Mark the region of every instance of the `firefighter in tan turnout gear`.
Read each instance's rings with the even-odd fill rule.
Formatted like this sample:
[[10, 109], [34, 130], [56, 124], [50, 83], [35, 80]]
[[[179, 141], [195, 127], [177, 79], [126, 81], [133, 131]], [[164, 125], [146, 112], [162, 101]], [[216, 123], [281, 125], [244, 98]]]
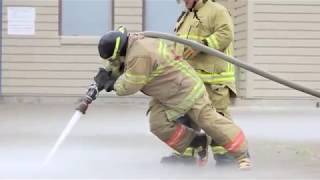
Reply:
[[[125, 30], [107, 32], [101, 39], [99, 43], [99, 52], [101, 57], [106, 61], [112, 62], [119, 61], [124, 67], [123, 72], [118, 78], [108, 77], [113, 73], [102, 68], [94, 78], [99, 90], [115, 91], [117, 95], [122, 96], [130, 95], [140, 91], [147, 95], [152, 97], [149, 109], [150, 131], [169, 146], [178, 152], [183, 153], [187, 147], [193, 147], [197, 156], [198, 162], [201, 166], [207, 162], [208, 146], [212, 141], [226, 148], [238, 161], [240, 169], [246, 169], [250, 168], [250, 160], [247, 154], [247, 142], [243, 131], [233, 122], [216, 112], [215, 108], [212, 106], [204, 85], [202, 81], [188, 63], [180, 57], [176, 55], [174, 44], [161, 39], [151, 38], [146, 38], [141, 33], [131, 34], [127, 34]], [[190, 117], [191, 121], [204, 131], [207, 134], [201, 133], [179, 122], [181, 119], [185, 118], [184, 114]]]
[[[207, 46], [218, 50], [225, 53], [231, 57], [233, 54], [233, 36], [234, 38], [233, 22], [227, 9], [218, 3], [211, 0], [183, 0], [186, 8], [182, 13], [178, 19], [175, 28], [176, 35], [180, 37], [196, 41]], [[186, 46], [177, 43], [177, 53], [184, 57], [187, 61], [196, 71], [198, 75], [203, 80], [210, 99], [217, 112], [229, 119], [231, 118], [228, 108], [230, 101], [230, 96], [235, 96], [236, 94], [234, 69], [233, 65], [216, 57], [207, 55], [207, 54], [198, 52]], [[235, 160], [223, 147], [212, 144], [211, 148], [217, 165], [233, 164]], [[185, 152], [181, 154], [174, 153], [170, 156], [162, 158], [162, 163], [180, 163], [193, 162], [194, 159], [193, 154], [194, 149], [188, 147]]]

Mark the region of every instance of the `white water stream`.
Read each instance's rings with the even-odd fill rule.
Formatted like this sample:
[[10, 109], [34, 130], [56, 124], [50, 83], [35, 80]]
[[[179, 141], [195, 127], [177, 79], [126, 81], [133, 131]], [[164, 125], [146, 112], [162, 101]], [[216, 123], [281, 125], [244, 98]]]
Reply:
[[63, 143], [65, 139], [68, 135], [74, 126], [76, 124], [83, 114], [79, 111], [76, 111], [63, 131], [56, 142], [54, 146], [51, 150], [43, 164], [42, 167], [45, 167], [50, 161], [54, 156], [56, 152], [62, 143]]

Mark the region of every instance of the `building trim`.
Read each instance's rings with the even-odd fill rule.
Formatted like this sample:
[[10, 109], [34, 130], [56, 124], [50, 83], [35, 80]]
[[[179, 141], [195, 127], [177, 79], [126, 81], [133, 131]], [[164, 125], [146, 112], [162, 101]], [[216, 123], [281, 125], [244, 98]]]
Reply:
[[145, 26], [146, 22], [145, 24], [146, 18], [145, 19], [146, 5], [146, 0], [142, 0], [142, 31], [145, 31], [146, 26], [145, 28], [146, 24]]
[[115, 27], [115, 4], [114, 0], [112, 0], [111, 3], [111, 17], [112, 15], [111, 22], [111, 29], [112, 31]]
[[2, 18], [3, 4], [3, 0], [0, 0], [0, 7], [1, 5], [0, 11], [0, 15], [2, 22], [0, 24], [0, 98], [2, 95], [2, 40], [3, 42], [2, 34], [2, 30], [3, 18], [2, 20], [3, 16]]
[[[63, 9], [62, 4], [62, 0], [59, 0], [58, 10], [59, 12], [58, 11], [59, 15], [58, 14], [59, 18], [58, 22], [59, 20], [58, 24], [59, 22], [58, 27], [58, 32], [59, 36], [63, 36], [62, 31], [62, 12], [63, 14], [62, 7]], [[114, 11], [115, 5], [114, 0], [111, 0], [111, 25], [110, 23], [111, 30], [114, 29], [114, 17], [115, 19]]]
[[62, 0], [59, 0], [59, 2], [58, 9], [59, 7], [58, 12], [59, 10], [58, 14], [59, 13], [58, 17], [59, 15], [59, 19], [58, 22], [59, 20], [58, 24], [59, 22], [58, 27], [58, 33], [60, 37], [62, 34]]

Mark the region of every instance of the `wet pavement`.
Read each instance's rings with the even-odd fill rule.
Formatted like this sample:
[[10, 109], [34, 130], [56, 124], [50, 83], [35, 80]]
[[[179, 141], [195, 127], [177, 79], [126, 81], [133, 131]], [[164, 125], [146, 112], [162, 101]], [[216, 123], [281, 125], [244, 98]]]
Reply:
[[113, 179], [320, 179], [320, 109], [313, 107], [232, 107], [233, 120], [244, 129], [249, 141], [254, 167], [251, 171], [242, 172], [233, 167], [217, 167], [212, 157], [206, 167], [201, 167], [183, 165], [171, 166], [159, 164], [161, 157], [170, 154], [171, 150], [164, 144], [149, 132], [148, 118], [145, 116], [146, 104], [115, 104], [103, 105], [99, 104], [93, 105], [77, 124], [55, 155], [49, 165], [45, 167], [40, 167], [47, 155], [74, 112], [74, 105], [14, 104], [0, 104], [0, 179], [7, 178], [13, 179], [22, 178], [28, 179], [32, 178], [43, 179], [77, 179], [90, 178]]

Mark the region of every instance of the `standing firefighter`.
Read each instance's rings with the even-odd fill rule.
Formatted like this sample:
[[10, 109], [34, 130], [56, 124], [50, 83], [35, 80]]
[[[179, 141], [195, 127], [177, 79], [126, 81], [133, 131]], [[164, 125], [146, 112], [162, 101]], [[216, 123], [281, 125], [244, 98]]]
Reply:
[[[233, 54], [233, 43], [232, 43], [234, 35], [233, 28], [233, 22], [227, 9], [221, 5], [210, 0], [183, 0], [186, 8], [178, 19], [175, 29], [177, 36], [196, 41], [207, 46], [218, 50], [225, 53], [231, 57]], [[198, 75], [203, 80], [210, 99], [217, 112], [229, 119], [231, 118], [228, 108], [230, 101], [230, 96], [235, 96], [236, 94], [234, 69], [233, 65], [218, 58], [194, 50], [181, 44], [177, 44], [177, 51], [196, 71]], [[170, 156], [162, 158], [162, 162], [166, 163], [187, 162], [193, 162], [194, 149], [188, 147], [185, 152], [181, 154], [174, 153]], [[223, 147], [212, 144], [211, 146], [217, 165], [236, 162], [235, 160]]]
[[[150, 116], [150, 131], [169, 146], [178, 152], [184, 152], [187, 147], [193, 147], [197, 155], [199, 165], [202, 165], [206, 163], [208, 159], [208, 146], [211, 142], [211, 138], [218, 144], [226, 148], [238, 161], [240, 169], [246, 169], [250, 168], [250, 160], [247, 154], [247, 144], [245, 136], [241, 129], [231, 121], [219, 114], [212, 106], [202, 81], [186, 61], [176, 56], [174, 44], [160, 39], [147, 38], [140, 34], [127, 34], [126, 31], [111, 31], [104, 35], [99, 42], [99, 51], [100, 55], [104, 60], [109, 62], [120, 61], [124, 66], [124, 72], [117, 79], [110, 76], [111, 72], [101, 68], [95, 77], [95, 81], [99, 90], [114, 91], [120, 96], [130, 95], [140, 91], [147, 95], [152, 97], [149, 110]], [[206, 135], [186, 126], [179, 121], [187, 114], [191, 119], [199, 128], [203, 129]], [[90, 103], [85, 101], [83, 104]]]

